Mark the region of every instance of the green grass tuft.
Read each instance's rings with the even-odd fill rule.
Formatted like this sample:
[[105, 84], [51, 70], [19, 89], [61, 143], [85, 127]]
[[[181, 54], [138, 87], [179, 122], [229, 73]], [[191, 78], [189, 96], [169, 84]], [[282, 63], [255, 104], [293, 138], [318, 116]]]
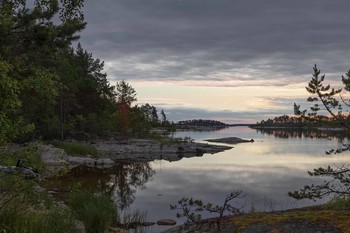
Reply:
[[53, 142], [49, 142], [54, 146], [62, 149], [69, 155], [88, 155], [86, 154], [93, 155], [97, 155], [98, 152], [97, 152], [96, 148], [91, 145], [86, 144], [74, 143], [68, 143], [57, 141], [51, 141]]
[[96, 195], [86, 192], [78, 192], [73, 194], [69, 197], [68, 204], [69, 206], [75, 214], [77, 218], [83, 222], [88, 233], [103, 233], [117, 218], [117, 212], [115, 207], [112, 201], [108, 198], [104, 196], [100, 195]]
[[76, 233], [75, 225], [72, 214], [67, 210], [63, 210], [58, 207], [53, 207], [49, 209], [40, 209], [31, 207], [23, 208], [24, 206], [19, 207], [11, 206], [11, 208], [7, 208], [3, 209], [0, 213], [0, 232], [3, 233], [48, 233], [46, 232], [55, 233], [60, 233], [64, 232], [71, 233]]

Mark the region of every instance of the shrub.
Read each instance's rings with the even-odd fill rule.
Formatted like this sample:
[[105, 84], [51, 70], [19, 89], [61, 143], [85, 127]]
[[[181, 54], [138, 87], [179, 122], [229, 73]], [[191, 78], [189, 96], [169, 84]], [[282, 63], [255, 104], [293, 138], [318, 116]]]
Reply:
[[332, 210], [343, 211], [345, 210], [348, 211], [350, 210], [350, 201], [349, 197], [336, 197], [329, 201], [326, 205], [327, 208]]

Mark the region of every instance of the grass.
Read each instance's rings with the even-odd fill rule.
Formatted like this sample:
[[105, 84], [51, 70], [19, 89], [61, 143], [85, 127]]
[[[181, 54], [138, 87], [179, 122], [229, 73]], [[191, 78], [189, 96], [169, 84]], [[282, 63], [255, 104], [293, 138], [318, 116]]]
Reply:
[[96, 149], [96, 148], [91, 145], [78, 143], [67, 143], [59, 141], [52, 141], [51, 144], [56, 147], [59, 148], [63, 149], [68, 155], [97, 155], [98, 153]]
[[335, 198], [334, 198], [326, 204], [326, 208], [331, 210], [344, 211], [350, 211], [350, 198], [348, 197], [337, 197]]
[[75, 224], [71, 215], [68, 211], [60, 210], [56, 208], [48, 210], [38, 210], [36, 207], [35, 210], [29, 208], [27, 209], [23, 209], [23, 205], [21, 208], [12, 209], [8, 209], [0, 213], [0, 233], [48, 233], [46, 232], [54, 233], [60, 233], [64, 232], [71, 233], [76, 233]]
[[25, 179], [19, 174], [14, 173], [9, 175], [0, 172], [0, 233], [45, 233], [50, 232], [55, 233], [64, 232], [71, 233], [75, 232], [75, 224], [71, 212], [67, 209], [54, 203], [53, 199], [45, 192], [39, 191], [36, 180], [31, 180]]
[[75, 217], [83, 222], [85, 226], [87, 233], [103, 233], [118, 218], [116, 209], [112, 201], [108, 198], [104, 196], [100, 195], [95, 195], [91, 193], [85, 192], [75, 192], [77, 193], [72, 193], [68, 200], [68, 205], [74, 213]]
[[138, 233], [139, 232], [143, 232], [143, 228], [141, 225], [141, 223], [145, 222], [147, 217], [147, 212], [144, 212], [137, 210], [136, 211], [131, 213], [130, 211], [126, 210], [123, 214], [122, 219], [122, 223], [118, 224], [124, 229], [136, 229]]

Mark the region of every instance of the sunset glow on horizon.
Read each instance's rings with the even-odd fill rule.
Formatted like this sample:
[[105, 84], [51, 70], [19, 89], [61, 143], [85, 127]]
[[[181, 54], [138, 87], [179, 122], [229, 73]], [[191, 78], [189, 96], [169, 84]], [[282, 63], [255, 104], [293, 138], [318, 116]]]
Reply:
[[312, 67], [316, 64], [326, 76], [326, 83], [338, 86], [341, 78], [350, 68], [350, 60], [349, 31], [350, 17], [347, 11], [350, 6], [350, 2], [343, 0], [333, 2], [325, 0], [313, 0], [300, 2], [268, 0], [264, 1], [254, 0], [243, 1], [239, 0], [206, 1], [198, 0], [153, 0], [143, 1], [103, 0], [86, 2], [84, 11], [88, 26], [81, 34], [81, 45], [98, 58], [105, 61], [105, 70], [112, 85], [124, 79], [136, 89], [139, 105], [148, 103], [164, 110], [170, 120], [177, 121], [197, 118], [221, 120], [228, 123], [252, 123], [283, 114], [293, 114], [293, 103], [305, 104], [308, 94], [304, 88], [312, 76]]

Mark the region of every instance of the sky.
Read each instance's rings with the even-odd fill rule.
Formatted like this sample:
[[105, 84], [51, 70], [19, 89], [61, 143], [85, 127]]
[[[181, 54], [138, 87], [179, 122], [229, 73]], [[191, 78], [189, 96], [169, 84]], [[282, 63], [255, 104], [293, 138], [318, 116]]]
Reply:
[[326, 82], [339, 86], [341, 78], [350, 68], [350, 1], [345, 0], [163, 0], [86, 0], [84, 10], [87, 27], [81, 34], [80, 41], [83, 47], [105, 63], [105, 70], [112, 85], [124, 79], [136, 89], [139, 105], [148, 103], [164, 110], [169, 120], [175, 121], [193, 119], [214, 119], [229, 123], [252, 123], [284, 114], [293, 114], [293, 102], [304, 105], [308, 96], [305, 87], [311, 78], [312, 67], [316, 64], [326, 76]]

